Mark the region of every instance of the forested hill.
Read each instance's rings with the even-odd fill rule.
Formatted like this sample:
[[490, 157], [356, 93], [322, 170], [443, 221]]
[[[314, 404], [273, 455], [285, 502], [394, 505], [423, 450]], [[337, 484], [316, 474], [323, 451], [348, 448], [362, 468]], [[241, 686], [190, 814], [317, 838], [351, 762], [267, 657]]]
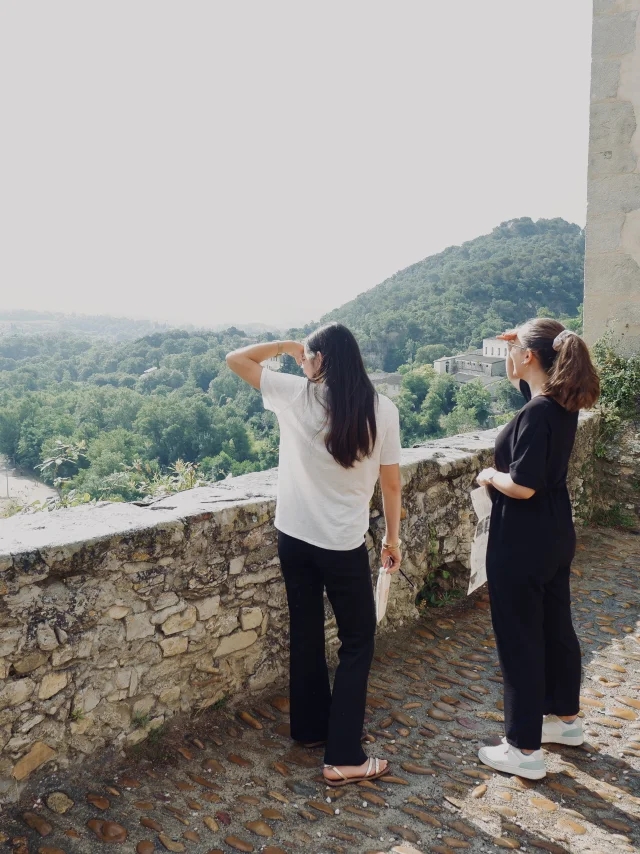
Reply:
[[427, 258], [403, 270], [321, 319], [342, 321], [354, 331], [366, 355], [369, 367], [391, 371], [411, 360], [423, 345], [440, 345], [450, 353], [479, 345], [482, 339], [536, 314], [549, 313], [559, 317], [574, 317], [583, 298], [584, 234], [581, 228], [560, 218], [535, 222], [528, 217], [504, 222], [490, 233]]

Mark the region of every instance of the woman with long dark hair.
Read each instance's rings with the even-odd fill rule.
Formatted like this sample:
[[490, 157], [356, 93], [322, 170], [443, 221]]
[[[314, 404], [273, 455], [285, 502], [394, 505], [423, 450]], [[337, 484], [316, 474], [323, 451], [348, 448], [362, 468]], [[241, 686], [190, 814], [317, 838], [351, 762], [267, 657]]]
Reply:
[[[373, 653], [376, 621], [370, 566], [364, 536], [369, 526], [369, 502], [380, 477], [386, 526], [381, 559], [394, 573], [401, 563], [399, 532], [401, 501], [399, 415], [391, 400], [376, 393], [366, 371], [354, 334], [341, 324], [331, 322], [312, 333], [305, 342], [279, 341], [254, 345], [228, 354], [227, 363], [236, 374], [262, 392], [265, 409], [275, 412], [281, 429], [276, 516], [279, 555], [287, 593], [290, 617], [291, 736], [309, 747], [326, 744], [324, 776], [328, 785], [337, 786], [382, 776], [387, 771], [387, 760], [367, 758], [361, 746], [368, 678]], [[325, 655], [324, 589], [335, 612], [340, 642], [339, 661], [332, 693]], [[303, 367], [304, 377], [263, 369], [260, 362], [287, 353]]]
[[599, 380], [583, 339], [554, 319], [538, 318], [500, 336], [508, 342], [507, 373], [510, 380], [522, 393], [527, 403], [496, 438], [495, 467], [481, 471], [477, 482], [491, 487], [493, 502], [486, 564], [493, 624], [504, 683], [505, 737], [499, 746], [480, 748], [479, 757], [483, 763], [499, 771], [538, 780], [547, 774], [541, 743], [576, 745], [583, 743], [582, 725], [578, 717], [581, 674], [581, 654], [571, 615], [570, 594], [570, 570], [576, 543], [567, 478], [568, 465], [576, 434], [579, 410], [591, 408], [599, 397]]

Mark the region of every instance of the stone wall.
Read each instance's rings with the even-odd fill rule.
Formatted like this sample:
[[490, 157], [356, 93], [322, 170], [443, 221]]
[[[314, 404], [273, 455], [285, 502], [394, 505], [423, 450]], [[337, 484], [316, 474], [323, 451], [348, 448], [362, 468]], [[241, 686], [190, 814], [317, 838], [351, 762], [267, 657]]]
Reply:
[[[279, 570], [273, 521], [276, 471], [268, 471], [173, 495], [146, 507], [129, 504], [107, 504], [0, 520], [0, 799], [15, 799], [28, 775], [47, 763], [68, 764], [107, 745], [134, 746], [171, 715], [204, 709], [238, 691], [256, 692], [287, 676], [287, 618], [285, 593]], [[478, 470], [490, 463], [496, 430], [447, 439], [403, 451], [405, 570], [419, 588], [429, 568], [467, 565], [474, 521], [468, 495]], [[578, 512], [589, 506], [590, 473], [597, 422], [593, 416], [583, 418], [570, 475]], [[386, 629], [416, 615], [415, 593], [399, 575], [394, 579]], [[369, 540], [372, 568], [376, 568], [383, 523], [378, 493], [373, 500]], [[329, 641], [336, 646], [335, 627], [328, 616]]]
[[614, 436], [608, 441], [600, 446], [600, 456], [596, 472], [599, 483], [598, 498], [596, 502], [596, 514], [606, 519], [607, 514], [613, 512], [626, 524], [637, 528], [640, 523], [640, 421], [624, 421]]
[[640, 127], [640, 0], [594, 0], [593, 43], [585, 280], [585, 336], [590, 345], [610, 329], [621, 352], [628, 354], [640, 351]]

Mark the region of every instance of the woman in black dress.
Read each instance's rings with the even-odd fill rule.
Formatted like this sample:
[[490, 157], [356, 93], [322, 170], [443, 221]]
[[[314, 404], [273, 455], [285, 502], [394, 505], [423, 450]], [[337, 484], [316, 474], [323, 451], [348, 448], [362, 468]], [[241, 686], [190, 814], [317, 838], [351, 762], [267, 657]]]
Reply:
[[578, 717], [581, 674], [581, 653], [571, 617], [570, 596], [570, 568], [576, 545], [571, 504], [566, 481], [568, 465], [576, 434], [579, 409], [592, 407], [599, 396], [599, 380], [583, 339], [554, 320], [539, 317], [502, 336], [508, 345], [507, 368], [508, 378], [522, 393], [527, 403], [500, 433], [495, 446], [495, 468], [484, 469], [477, 478], [480, 484], [490, 486], [493, 501], [487, 557], [487, 574], [493, 624], [503, 676], [506, 737], [499, 746], [481, 748], [480, 761], [497, 770], [536, 780], [547, 774], [540, 743], [581, 744], [583, 740], [581, 721]]

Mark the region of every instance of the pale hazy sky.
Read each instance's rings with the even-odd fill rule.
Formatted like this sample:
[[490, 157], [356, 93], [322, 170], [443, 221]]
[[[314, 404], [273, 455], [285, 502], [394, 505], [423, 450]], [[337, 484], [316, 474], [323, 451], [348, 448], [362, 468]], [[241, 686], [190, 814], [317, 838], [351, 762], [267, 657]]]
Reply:
[[136, 0], [29, 2], [5, 0], [0, 7], [0, 283], [2, 307], [119, 314], [194, 323], [258, 321], [286, 325], [314, 319], [425, 256], [488, 231], [502, 221], [519, 216], [560, 217], [585, 225], [591, 10], [588, 0], [433, 0]]

